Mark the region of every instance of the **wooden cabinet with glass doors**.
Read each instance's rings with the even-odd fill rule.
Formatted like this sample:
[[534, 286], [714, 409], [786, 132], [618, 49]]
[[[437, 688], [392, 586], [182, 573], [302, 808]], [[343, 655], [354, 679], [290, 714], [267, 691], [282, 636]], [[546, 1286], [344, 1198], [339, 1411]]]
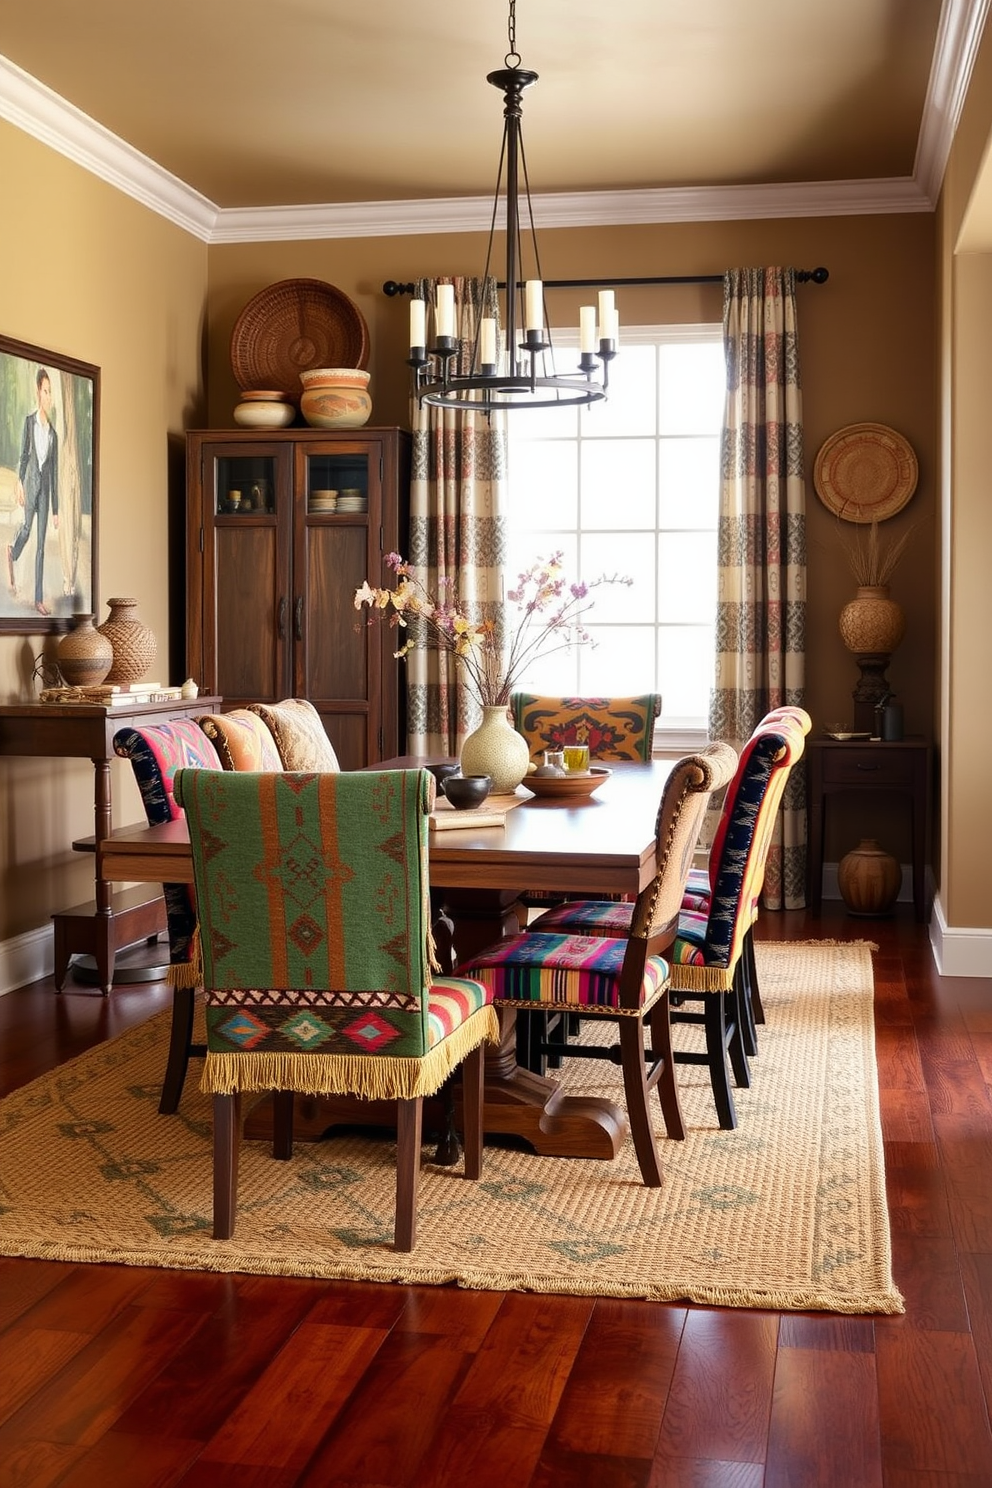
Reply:
[[394, 659], [395, 633], [385, 626], [364, 627], [352, 600], [362, 582], [384, 583], [382, 554], [406, 549], [411, 441], [403, 430], [370, 428], [338, 434], [306, 429], [283, 431], [199, 431], [187, 435], [187, 670], [205, 693], [223, 696], [225, 709], [294, 696], [307, 698], [316, 706], [343, 768], [354, 769], [403, 752], [400, 668]]

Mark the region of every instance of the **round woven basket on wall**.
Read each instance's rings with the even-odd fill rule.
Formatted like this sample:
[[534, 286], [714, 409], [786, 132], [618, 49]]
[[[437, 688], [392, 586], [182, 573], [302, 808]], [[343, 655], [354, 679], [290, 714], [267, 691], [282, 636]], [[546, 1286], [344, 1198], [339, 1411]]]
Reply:
[[113, 651], [113, 663], [105, 679], [105, 683], [123, 685], [139, 682], [148, 672], [157, 657], [157, 642], [153, 631], [137, 617], [137, 600], [133, 598], [112, 598], [107, 601], [110, 611], [109, 617], [97, 630], [110, 641]]

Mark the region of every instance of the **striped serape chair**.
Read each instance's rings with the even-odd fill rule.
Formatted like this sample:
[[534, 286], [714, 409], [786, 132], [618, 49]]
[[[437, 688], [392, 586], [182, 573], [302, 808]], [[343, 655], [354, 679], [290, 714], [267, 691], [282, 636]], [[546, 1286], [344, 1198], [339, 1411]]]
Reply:
[[[522, 1009], [609, 1018], [618, 1024], [620, 1057], [629, 1119], [642, 1179], [647, 1186], [661, 1186], [662, 1170], [649, 1107], [650, 1093], [657, 1087], [668, 1137], [682, 1139], [685, 1131], [673, 1068], [669, 1008], [670, 967], [667, 958], [675, 937], [684, 887], [709, 796], [731, 779], [737, 758], [731, 747], [719, 743], [677, 762], [666, 784], [656, 821], [657, 871], [635, 902], [628, 936], [624, 940], [526, 931], [503, 940], [467, 961], [460, 970], [491, 988], [496, 1002]], [[568, 1055], [612, 1058], [614, 1051], [583, 1045], [568, 1045]], [[649, 1057], [644, 1044], [644, 1023], [650, 1025], [651, 1047]]]
[[[721, 1128], [730, 1130], [737, 1125], [727, 1063], [728, 1053], [736, 1084], [750, 1086], [746, 1037], [751, 1013], [744, 975], [744, 948], [763, 880], [773, 825], [791, 768], [803, 753], [804, 735], [786, 720], [757, 731], [746, 744], [726, 796], [720, 834], [711, 853], [712, 890], [706, 910], [680, 910], [677, 936], [672, 947], [671, 1018], [674, 1023], [699, 1023], [705, 1027], [706, 1052], [675, 1049], [675, 1063], [707, 1064]], [[631, 933], [626, 920], [627, 905], [585, 900], [556, 907], [538, 918], [531, 933], [583, 934], [618, 940]], [[686, 1009], [685, 1002], [702, 1001], [703, 1012]]]
[[397, 1100], [398, 1124], [395, 1246], [405, 1252], [414, 1248], [423, 1104], [463, 1062], [466, 1178], [481, 1172], [483, 1044], [500, 1036], [490, 990], [469, 977], [434, 977], [430, 942], [427, 827], [434, 796], [434, 779], [424, 770], [341, 773], [246, 773], [185, 770], [176, 777], [176, 797], [187, 813], [202, 945], [208, 1040], [202, 1087], [214, 1097], [214, 1237], [229, 1238], [235, 1229], [241, 1093], [275, 1091], [275, 1156], [291, 1156], [293, 1095], [347, 1094], [370, 1100]]
[[[179, 768], [190, 767], [219, 771], [222, 763], [213, 744], [193, 719], [180, 719], [161, 724], [121, 729], [114, 735], [114, 753], [130, 761], [149, 825], [162, 824], [182, 815], [174, 796], [174, 778]], [[159, 1108], [160, 1114], [173, 1114], [178, 1110], [190, 1057], [201, 1057], [206, 1046], [193, 1043], [195, 990], [200, 978], [199, 958], [196, 952], [196, 907], [189, 884], [162, 884], [171, 959], [166, 977], [174, 990], [169, 1051]]]

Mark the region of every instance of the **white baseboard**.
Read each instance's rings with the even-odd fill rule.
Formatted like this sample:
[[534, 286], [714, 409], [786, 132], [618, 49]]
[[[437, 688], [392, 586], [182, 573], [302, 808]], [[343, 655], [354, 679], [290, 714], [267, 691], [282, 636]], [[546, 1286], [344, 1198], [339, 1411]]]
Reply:
[[951, 976], [992, 978], [992, 929], [949, 926], [938, 894], [934, 899], [930, 925], [930, 939], [936, 967], [940, 975]]
[[54, 937], [51, 923], [0, 943], [0, 996], [52, 974], [54, 963]]

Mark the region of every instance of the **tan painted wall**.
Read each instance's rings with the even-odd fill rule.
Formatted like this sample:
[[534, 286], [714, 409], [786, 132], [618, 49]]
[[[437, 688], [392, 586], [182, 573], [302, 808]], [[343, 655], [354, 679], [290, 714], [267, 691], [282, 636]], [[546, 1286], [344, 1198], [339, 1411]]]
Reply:
[[[907, 731], [928, 734], [933, 730], [935, 646], [935, 254], [933, 218], [923, 215], [655, 226], [544, 232], [540, 239], [545, 278], [718, 274], [729, 264], [791, 263], [808, 269], [823, 263], [830, 271], [829, 283], [798, 290], [808, 475], [823, 439], [845, 424], [871, 419], [890, 424], [908, 436], [920, 460], [920, 487], [910, 504], [886, 529], [897, 533], [918, 524], [892, 589], [907, 611], [907, 635], [892, 661], [888, 677], [904, 706]], [[212, 425], [230, 425], [237, 394], [228, 353], [232, 328], [243, 305], [266, 284], [282, 278], [315, 277], [339, 286], [359, 304], [371, 328], [373, 421], [405, 423], [409, 382], [405, 365], [408, 301], [384, 297], [380, 288], [385, 279], [410, 280], [426, 273], [479, 272], [485, 254], [481, 235], [216, 246], [210, 252], [208, 413]], [[854, 589], [839, 547], [835, 520], [816, 498], [809, 480], [808, 699], [818, 725], [850, 718], [857, 667], [839, 639], [836, 616]], [[630, 324], [721, 319], [720, 286], [625, 288], [617, 295], [623, 320]], [[878, 818], [886, 845], [908, 862], [910, 842], [902, 808], [897, 805]], [[827, 857], [836, 859], [856, 841], [858, 822], [840, 813], [828, 827]], [[551, 314], [563, 324], [577, 323], [577, 307], [589, 293], [552, 291]]]
[[[159, 636], [161, 667], [168, 669], [168, 439], [203, 417], [202, 319], [207, 273], [207, 247], [15, 128], [0, 122], [0, 167], [4, 204], [0, 257], [0, 329], [5, 335], [92, 363], [102, 368], [99, 506], [99, 596], [136, 595], [141, 601], [141, 614]], [[0, 760], [0, 941], [46, 923], [51, 912], [92, 896], [92, 859], [70, 852], [71, 838], [92, 832], [92, 768], [87, 762]], [[29, 673], [44, 637], [0, 637], [0, 701], [28, 700], [34, 695]], [[141, 819], [141, 809], [129, 775], [114, 765], [116, 821]]]

